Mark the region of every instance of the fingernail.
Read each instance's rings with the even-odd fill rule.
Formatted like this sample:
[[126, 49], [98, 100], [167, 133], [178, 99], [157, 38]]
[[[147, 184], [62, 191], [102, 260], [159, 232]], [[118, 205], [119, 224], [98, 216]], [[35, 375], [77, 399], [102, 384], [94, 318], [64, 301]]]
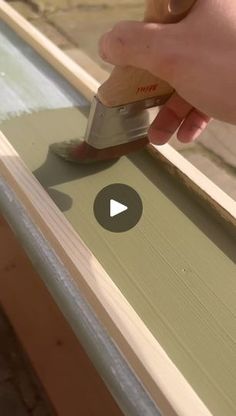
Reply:
[[168, 141], [172, 135], [172, 132], [168, 130], [150, 128], [148, 132], [149, 139], [151, 143], [158, 145], [162, 145], [168, 142]]
[[188, 143], [195, 142], [199, 137], [207, 125], [207, 123], [202, 123], [202, 125], [200, 126], [193, 124], [181, 135], [183, 135], [182, 140], [183, 142]]
[[183, 143], [188, 143], [195, 142], [199, 137], [203, 131], [204, 129], [204, 127], [199, 127], [195, 125], [191, 125], [189, 128], [184, 130], [177, 134], [177, 139]]
[[192, 134], [191, 140], [192, 142], [197, 140], [203, 131], [203, 128], [198, 128], [198, 131], [197, 129], [193, 135]]

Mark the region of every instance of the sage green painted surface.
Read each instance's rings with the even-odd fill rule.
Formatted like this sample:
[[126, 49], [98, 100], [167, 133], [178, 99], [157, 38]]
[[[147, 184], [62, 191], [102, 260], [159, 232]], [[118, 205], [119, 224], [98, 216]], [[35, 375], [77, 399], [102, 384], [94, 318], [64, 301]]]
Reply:
[[[6, 90], [10, 91], [25, 108], [24, 115], [13, 118], [13, 114], [22, 114], [22, 110], [15, 112], [1, 106], [1, 121], [0, 128], [67, 218], [118, 287], [146, 324], [170, 357], [210, 409], [217, 416], [236, 416], [236, 238], [230, 237], [219, 223], [215, 221], [174, 178], [165, 173], [154, 159], [144, 151], [122, 158], [118, 162], [87, 166], [80, 166], [64, 162], [48, 151], [49, 144], [56, 141], [75, 138], [84, 134], [87, 120], [88, 107], [82, 97], [77, 93], [51, 68], [40, 59], [40, 69], [46, 84], [50, 79], [50, 93], [46, 87], [42, 89], [43, 94], [26, 94], [38, 88], [37, 76], [29, 76], [27, 84], [24, 76], [17, 78], [18, 82], [13, 81], [20, 61], [12, 59], [11, 52], [16, 44], [21, 58], [21, 72], [39, 68], [39, 57], [4, 25], [0, 25], [3, 40], [5, 35], [12, 45], [4, 49], [5, 74], [1, 79], [2, 98], [8, 99]], [[104, 230], [97, 224], [93, 215], [93, 204], [96, 194], [105, 186], [118, 182], [133, 186], [143, 199], [144, 213], [141, 221], [134, 229], [122, 234], [114, 234]], [[47, 104], [58, 97], [52, 104]], [[9, 99], [10, 107], [13, 101]]]
[[[180, 184], [166, 174], [157, 163], [144, 151], [133, 155], [129, 158], [124, 157], [115, 163], [90, 166], [80, 166], [63, 161], [48, 152], [49, 143], [59, 140], [74, 138], [83, 133], [86, 123], [86, 118], [77, 108], [45, 111], [29, 116], [22, 116], [3, 123], [1, 129], [68, 219], [116, 284], [187, 379], [216, 416], [236, 416], [236, 296], [235, 241], [197, 204]], [[93, 215], [93, 204], [95, 196], [101, 189], [109, 184], [119, 182], [132, 186], [141, 196], [144, 206], [144, 214], [139, 224], [127, 233], [117, 234], [103, 230], [97, 223]]]

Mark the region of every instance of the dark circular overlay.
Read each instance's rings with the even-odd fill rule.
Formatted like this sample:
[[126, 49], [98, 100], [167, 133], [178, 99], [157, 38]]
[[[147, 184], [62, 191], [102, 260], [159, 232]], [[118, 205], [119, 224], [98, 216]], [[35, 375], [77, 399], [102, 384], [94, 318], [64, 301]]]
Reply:
[[[142, 201], [140, 197], [136, 191], [128, 185], [120, 184], [111, 184], [100, 191], [97, 195], [94, 202], [94, 213], [95, 217], [98, 222], [103, 228], [107, 230], [115, 233], [124, 232], [129, 230], [133, 228], [139, 221], [142, 215], [143, 211], [143, 206]], [[116, 214], [118, 215], [111, 216], [110, 207], [111, 200], [115, 201], [119, 204], [121, 204], [127, 207], [126, 211]]]

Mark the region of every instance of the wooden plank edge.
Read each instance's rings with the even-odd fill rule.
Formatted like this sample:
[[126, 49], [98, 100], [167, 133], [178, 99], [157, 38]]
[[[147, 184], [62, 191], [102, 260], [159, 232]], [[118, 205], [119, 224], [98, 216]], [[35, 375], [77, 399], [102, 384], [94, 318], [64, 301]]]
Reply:
[[[45, 313], [52, 317], [52, 312], [43, 301], [38, 304], [39, 311], [35, 311], [35, 305], [32, 298], [33, 294], [37, 295], [40, 288], [44, 288], [44, 297], [49, 292], [53, 298], [51, 305], [56, 302], [58, 308], [66, 319], [71, 330], [70, 334], [74, 336], [84, 349], [101, 377], [126, 416], [161, 416], [154, 402], [132, 370], [129, 365], [88, 304], [78, 288], [73, 278], [57, 256], [41, 232], [30, 218], [27, 212], [4, 179], [0, 175], [0, 207], [11, 228], [17, 236], [33, 265], [35, 265], [38, 273], [37, 278], [38, 290], [34, 291], [32, 287], [28, 289], [23, 287], [24, 283], [23, 276], [27, 277], [24, 272], [20, 274], [21, 278], [17, 280], [17, 284], [9, 280], [12, 275], [19, 277], [19, 270], [13, 267], [14, 261], [10, 260], [4, 270], [4, 262], [7, 262], [7, 254], [11, 255], [14, 244], [8, 244], [11, 249], [2, 259], [3, 265], [3, 279], [0, 278], [1, 289], [0, 294], [0, 299], [8, 311], [25, 347], [29, 347], [31, 359], [37, 358], [34, 362], [44, 384], [48, 381], [46, 375], [42, 370], [42, 365], [36, 366], [40, 357], [36, 350], [41, 351], [41, 334], [38, 339], [27, 336], [31, 332], [22, 330], [22, 326], [28, 325], [32, 330], [36, 330], [34, 324], [35, 316], [43, 316], [40, 312], [40, 304], [46, 306]], [[76, 396], [67, 400], [63, 407], [65, 414], [72, 416], [70, 409], [72, 402], [78, 408], [78, 394], [80, 390], [78, 381], [83, 374], [84, 359], [80, 366], [77, 383], [73, 382], [68, 393], [77, 392]], [[55, 404], [58, 404], [60, 410], [59, 415], [62, 410], [62, 401], [53, 394], [54, 388], [59, 388], [58, 383], [47, 385], [46, 391], [51, 391]], [[33, 314], [27, 309], [24, 293], [32, 294], [27, 305], [34, 310]], [[16, 309], [17, 305], [23, 312], [18, 315], [11, 315], [11, 311]], [[43, 348], [47, 355], [42, 364], [47, 371], [48, 350]], [[96, 403], [88, 401], [88, 414], [94, 413], [91, 409], [90, 404], [95, 405], [97, 411]], [[77, 357], [70, 354], [67, 359], [78, 362]], [[33, 285], [33, 275], [31, 274], [28, 280], [28, 284]], [[45, 327], [40, 324], [41, 332], [49, 323], [48, 319]], [[4, 278], [5, 272], [9, 272], [8, 279]], [[4, 230], [3, 228], [0, 237], [4, 239]], [[87, 387], [90, 382], [90, 375], [88, 374]], [[117, 414], [114, 410], [105, 414]], [[69, 375], [72, 371], [67, 364]], [[85, 381], [81, 390], [87, 385]], [[18, 265], [21, 269], [25, 265]], [[94, 397], [92, 390], [90, 396]], [[76, 373], [74, 368], [71, 373]], [[23, 316], [25, 311], [27, 317]], [[35, 343], [34, 348], [31, 343]]]
[[[0, 215], [0, 250], [5, 255], [0, 256], [0, 302], [12, 325], [45, 391], [50, 402], [55, 410], [57, 416], [77, 416], [81, 414], [88, 416], [92, 414], [122, 416], [123, 414], [118, 408], [92, 364], [80, 343], [71, 329], [68, 323], [51, 296], [45, 285], [20, 244], [16, 239], [13, 232]], [[11, 219], [11, 213], [15, 207], [14, 195], [9, 188], [4, 190], [0, 179], [1, 192], [6, 192], [11, 205], [7, 213], [8, 219]], [[25, 213], [18, 209], [19, 219], [16, 226], [20, 228], [19, 223], [27, 221]], [[13, 416], [5, 411], [3, 416]], [[7, 204], [3, 205], [3, 212]], [[93, 396], [93, 402], [89, 397]], [[34, 236], [38, 235], [36, 230]]]
[[[89, 277], [98, 275], [94, 270], [99, 270], [101, 281], [106, 280], [106, 284], [112, 283], [107, 275], [98, 263], [94, 257], [93, 259], [94, 268], [87, 273], [89, 271], [84, 270], [85, 274], [79, 273], [80, 284], [84, 285], [84, 276], [86, 275], [86, 282], [88, 285], [86, 288], [87, 298], [95, 304], [97, 308], [104, 311], [105, 305], [105, 313], [102, 321], [111, 328], [111, 333], [115, 334], [114, 338], [124, 343], [122, 350], [126, 350], [134, 364], [134, 369], [138, 364], [142, 373], [145, 367], [147, 372], [146, 378], [150, 384], [150, 376], [159, 389], [164, 392], [169, 408], [169, 404], [174, 407], [179, 415], [187, 415], [193, 408], [198, 409], [198, 415], [209, 415], [209, 412], [183, 377], [178, 371], [152, 336], [142, 322], [135, 313], [120, 293], [119, 296], [124, 305], [124, 309], [131, 312], [130, 318], [134, 314], [134, 321], [137, 325], [133, 338], [127, 327], [122, 334], [122, 329], [119, 324], [116, 329], [111, 327], [116, 320], [113, 319], [110, 312], [116, 313], [114, 306], [104, 295], [106, 291], [102, 294], [100, 300], [97, 292], [88, 293], [89, 284]], [[0, 16], [25, 40], [34, 47], [37, 51], [41, 55], [80, 91], [86, 98], [91, 99], [97, 89], [86, 72], [81, 70], [81, 68], [70, 59], [30, 24], [2, 0], [0, 0]], [[198, 189], [202, 189], [202, 179], [204, 179], [204, 194], [207, 192], [209, 184], [214, 185], [201, 173], [201, 183], [198, 183], [199, 175], [194, 175], [200, 172], [188, 162], [173, 149], [168, 145], [163, 149], [158, 148], [158, 154], [170, 165], [170, 169], [174, 167], [183, 174], [187, 182], [191, 182], [195, 183]], [[59, 252], [64, 249], [55, 239], [52, 230], [49, 231], [43, 222], [43, 216], [38, 214], [37, 210], [27, 196], [27, 192], [22, 194], [21, 185], [15, 181], [14, 174], [10, 181], [14, 189], [16, 185], [18, 197], [21, 199], [22, 195], [25, 203], [31, 210], [31, 215], [34, 210], [33, 216], [36, 221], [40, 220], [42, 227], [50, 237], [54, 247], [57, 246]], [[155, 355], [160, 357], [163, 365], [158, 370], [158, 374], [151, 374], [154, 370], [148, 359], [149, 355], [144, 354], [138, 340], [140, 334], [146, 335], [143, 338], [154, 344], [154, 349], [158, 346], [158, 356], [155, 350]], [[229, 202], [235, 202], [229, 198], [225, 205], [225, 197], [223, 203], [215, 194], [216, 188], [214, 188], [211, 197], [214, 196], [214, 201], [231, 215], [232, 210], [229, 206]], [[181, 399], [176, 401], [172, 396], [177, 384], [181, 386], [180, 391], [185, 392]], [[78, 266], [72, 260], [70, 267], [75, 273], [79, 271]], [[117, 296], [117, 288], [110, 285], [110, 291]], [[157, 399], [153, 382], [149, 389]], [[156, 154], [156, 148], [151, 145], [149, 149]], [[87, 250], [80, 239], [79, 243], [83, 249]], [[148, 346], [146, 342], [143, 342], [149, 351], [153, 351]], [[123, 318], [126, 319], [127, 313], [122, 313]], [[183, 160], [187, 163], [183, 170]], [[190, 169], [192, 173], [190, 181], [189, 178]], [[133, 340], [137, 343], [133, 349]], [[221, 191], [221, 196], [228, 196]], [[5, 170], [6, 175], [9, 181], [8, 173]], [[140, 358], [143, 354], [143, 359], [140, 363]], [[233, 216], [235, 219], [235, 213], [233, 209]], [[136, 372], [140, 375], [140, 369]], [[70, 232], [75, 231], [71, 228]], [[65, 255], [61, 257], [66, 259]], [[125, 335], [128, 335], [125, 341]], [[28, 171], [28, 175], [32, 175]], [[103, 278], [106, 274], [106, 279]], [[173, 377], [172, 371], [175, 376]], [[63, 221], [65, 222], [64, 216]]]
[[[73, 228], [20, 158], [5, 136], [0, 132], [0, 171], [3, 177], [26, 209], [32, 220], [39, 228], [49, 243], [75, 280], [79, 288], [132, 367], [159, 408], [167, 415], [189, 416], [194, 408], [198, 416], [207, 416], [211, 414], [192, 388], [136, 313], [96, 259], [85, 245]], [[153, 362], [158, 363], [153, 367]]]
[[[71, 59], [31, 24], [3, 0], [0, 0], [0, 17], [42, 56], [48, 62], [90, 101], [96, 93], [100, 83], [85, 70]], [[151, 154], [157, 159], [162, 161], [170, 173], [178, 175], [186, 186], [194, 191], [201, 198], [217, 211], [221, 218], [236, 227], [236, 202], [175, 150], [169, 145], [161, 146], [157, 146], [150, 144], [148, 148]], [[82, 52], [83, 66], [88, 69], [91, 65], [91, 59]]]
[[7, 3], [3, 0], [0, 0], [0, 18], [4, 21], [23, 39], [29, 44], [50, 64], [78, 90], [82, 93], [84, 97], [91, 101], [99, 86], [99, 82], [94, 78], [73, 60], [62, 51], [52, 42], [37, 29], [25, 19]]
[[99, 83], [103, 83], [109, 76], [109, 72], [105, 70], [96, 62], [91, 58], [83, 51], [81, 49], [71, 48], [73, 49], [68, 49], [65, 51], [66, 55], [73, 59], [76, 63], [77, 63], [88, 73], [96, 79]]
[[170, 145], [167, 144], [160, 147], [153, 145], [148, 145], [148, 150], [163, 166], [171, 175], [180, 179], [184, 186], [193, 191], [195, 195], [199, 197], [204, 204], [209, 206], [226, 224], [231, 226], [236, 227], [236, 201], [234, 200], [193, 165], [180, 154]]

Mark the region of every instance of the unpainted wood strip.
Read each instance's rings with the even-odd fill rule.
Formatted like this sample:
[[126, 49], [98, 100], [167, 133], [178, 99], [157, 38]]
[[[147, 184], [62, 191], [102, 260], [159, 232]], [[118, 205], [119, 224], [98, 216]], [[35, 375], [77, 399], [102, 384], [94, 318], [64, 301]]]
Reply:
[[[235, 276], [235, 238], [230, 237], [225, 228], [204, 205], [198, 203], [193, 192], [189, 192], [178, 180], [163, 169], [162, 165], [144, 150], [122, 158], [114, 163], [95, 164], [87, 166], [66, 163], [47, 150], [50, 143], [82, 135], [83, 123], [87, 121], [79, 108], [44, 111], [16, 118], [2, 124], [3, 133], [22, 159], [69, 221], [73, 228], [100, 263], [115, 284], [196, 392], [215, 415], [235, 416], [236, 407], [235, 398], [236, 365], [234, 347], [236, 339]], [[143, 203], [144, 213], [138, 225], [127, 233], [116, 234], [105, 231], [97, 222], [93, 214], [93, 205], [95, 196], [105, 186], [118, 182], [129, 185], [138, 191]], [[57, 238], [61, 240], [63, 236], [58, 228]], [[54, 278], [50, 279], [50, 273], [46, 280], [53, 285]], [[60, 303], [62, 310], [67, 307], [64, 303]], [[74, 322], [71, 314], [68, 322]], [[76, 251], [76, 246], [69, 249]], [[52, 294], [56, 291], [53, 286]]]
[[[3, 0], [0, 0], [0, 17], [12, 28], [27, 42], [48, 62], [90, 101], [97, 92], [100, 83], [96, 80], [85, 70], [71, 59], [47, 38]], [[214, 207], [215, 211], [224, 219], [235, 226], [236, 214], [236, 205], [234, 200], [225, 193], [189, 162], [169, 145], [161, 146], [158, 147], [150, 144], [149, 149], [152, 155], [162, 161], [169, 171], [175, 174], [178, 174], [186, 186], [198, 194], [205, 202]], [[86, 64], [86, 54], [83, 54], [83, 66], [88, 69], [91, 63], [89, 58]]]
[[190, 164], [190, 166], [191, 166], [191, 165]]
[[17, 240], [4, 219], [0, 216], [0, 251], [5, 254], [0, 256], [0, 301], [16, 332], [58, 416], [76, 416], [80, 415], [87, 416], [94, 414], [100, 416], [107, 415], [118, 416], [122, 415], [103, 382], [97, 373], [62, 314], [58, 308]]
[[48, 62], [77, 89], [90, 101], [99, 88], [99, 84], [93, 77], [58, 48], [46, 37], [3, 0], [0, 0], [0, 18], [3, 20], [27, 42]]
[[[0, 169], [1, 173], [28, 211], [32, 219], [38, 226], [68, 270], [74, 277], [79, 287], [131, 365], [163, 413], [169, 416], [175, 415], [182, 416], [189, 416], [194, 408], [199, 416], [207, 416], [211, 414], [177, 368], [169, 358], [158, 342], [150, 332], [139, 317], [83, 242], [73, 228], [24, 164], [4, 135], [0, 132]], [[178, 394], [176, 394], [176, 386], [178, 386]], [[153, 365], [154, 359], [157, 364]]]
[[108, 77], [109, 75], [110, 74], [101, 67], [84, 52], [80, 49], [76, 48], [71, 48], [73, 49], [68, 49], [66, 50], [66, 54], [81, 66], [88, 73], [92, 76], [100, 83], [104, 82]]
[[168, 144], [161, 147], [150, 145], [148, 147], [149, 152], [162, 164], [171, 175], [179, 177], [182, 183], [189, 189], [194, 192], [194, 194], [200, 198], [204, 204], [212, 208], [215, 214], [220, 216], [221, 218], [235, 229], [236, 225], [236, 201], [234, 200], [215, 184], [180, 154]]

